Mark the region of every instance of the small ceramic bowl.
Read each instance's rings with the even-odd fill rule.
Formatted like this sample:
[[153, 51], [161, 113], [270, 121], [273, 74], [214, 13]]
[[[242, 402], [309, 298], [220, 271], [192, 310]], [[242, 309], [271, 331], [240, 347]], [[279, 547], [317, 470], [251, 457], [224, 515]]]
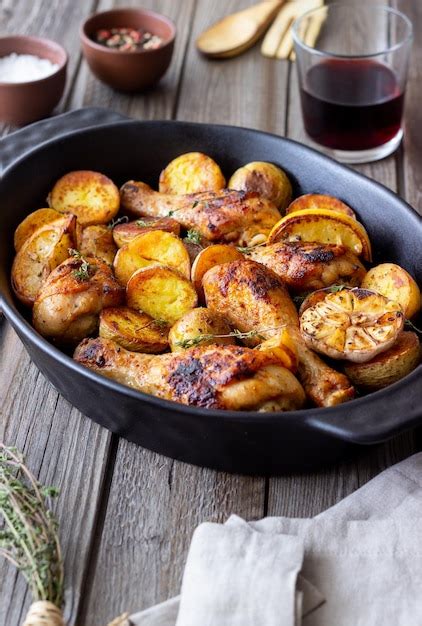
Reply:
[[34, 55], [52, 62], [58, 65], [58, 69], [53, 73], [41, 79], [25, 82], [16, 83], [0, 82], [0, 121], [10, 124], [19, 126], [36, 121], [49, 115], [59, 102], [63, 94], [66, 81], [66, 73], [68, 57], [65, 49], [55, 42], [47, 39], [28, 36], [14, 35], [0, 38], [0, 58], [13, 53]]
[[[115, 89], [130, 92], [141, 91], [157, 83], [165, 73], [170, 63], [172, 57], [176, 32], [175, 25], [169, 18], [149, 10], [130, 8], [116, 9], [98, 13], [87, 19], [82, 26], [81, 33], [82, 49], [90, 68], [97, 78]], [[163, 39], [163, 43], [159, 48], [135, 51], [130, 52], [110, 49], [93, 41], [93, 36], [98, 30], [116, 27], [142, 28]]]

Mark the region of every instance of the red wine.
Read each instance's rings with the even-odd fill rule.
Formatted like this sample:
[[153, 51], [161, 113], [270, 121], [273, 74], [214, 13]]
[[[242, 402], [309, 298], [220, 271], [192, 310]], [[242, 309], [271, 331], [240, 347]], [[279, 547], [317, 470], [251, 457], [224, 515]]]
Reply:
[[301, 92], [301, 98], [305, 128], [308, 134], [318, 143], [334, 149], [347, 150], [365, 150], [380, 146], [393, 138], [400, 131], [404, 100], [404, 94], [400, 89], [393, 71], [383, 64], [368, 60], [328, 60], [315, 65], [307, 72]]

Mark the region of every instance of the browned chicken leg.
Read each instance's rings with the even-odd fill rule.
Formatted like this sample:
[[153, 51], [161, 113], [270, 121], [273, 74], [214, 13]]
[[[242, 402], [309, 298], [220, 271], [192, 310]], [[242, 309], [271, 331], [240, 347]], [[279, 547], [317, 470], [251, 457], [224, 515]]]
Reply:
[[270, 200], [260, 197], [257, 193], [231, 190], [226, 189], [216, 192], [205, 192], [183, 195], [164, 194], [153, 190], [146, 183], [130, 181], [121, 186], [121, 204], [123, 208], [139, 216], [171, 217], [187, 229], [196, 229], [206, 240], [233, 242], [246, 245], [256, 242], [257, 235], [261, 235], [261, 241], [267, 237], [273, 225], [279, 220], [281, 216], [277, 208]]
[[203, 285], [208, 308], [221, 314], [235, 327], [243, 332], [258, 331], [259, 335], [247, 340], [250, 345], [255, 345], [261, 341], [260, 337], [268, 338], [277, 334], [282, 327], [287, 327], [295, 342], [299, 357], [299, 377], [309, 398], [318, 406], [332, 406], [346, 401], [354, 397], [354, 390], [347, 377], [331, 368], [306, 347], [300, 335], [297, 311], [281, 279], [273, 272], [264, 266], [250, 260], [241, 260], [212, 267], [203, 277]]
[[228, 345], [202, 346], [175, 353], [159, 355], [150, 355], [130, 352], [120, 347], [112, 341], [101, 338], [83, 340], [76, 350], [74, 356], [75, 360], [89, 368], [105, 376], [146, 393], [185, 404], [216, 409], [271, 411], [278, 410], [294, 410], [302, 407], [305, 400], [305, 394], [300, 384], [291, 372], [278, 364], [276, 359], [265, 353], [238, 346]]
[[298, 242], [278, 242], [273, 244], [255, 247], [248, 254], [248, 258], [264, 265], [274, 271], [292, 291], [299, 293], [323, 288], [338, 283], [343, 283], [353, 286], [359, 286], [367, 272], [357, 257], [343, 246], [327, 244]]
[[81, 339], [92, 334], [98, 328], [99, 314], [102, 308], [121, 305], [124, 301], [124, 290], [119, 284], [113, 274], [111, 267], [101, 259], [95, 257], [77, 258], [72, 256], [61, 264], [49, 275], [38, 294], [33, 309], [33, 324], [37, 331], [42, 335], [58, 342], [76, 345]]

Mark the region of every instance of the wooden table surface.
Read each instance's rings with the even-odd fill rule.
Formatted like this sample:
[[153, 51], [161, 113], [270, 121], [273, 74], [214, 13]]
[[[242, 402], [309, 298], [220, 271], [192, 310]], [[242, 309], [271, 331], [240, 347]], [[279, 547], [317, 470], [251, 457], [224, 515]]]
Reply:
[[[89, 420], [63, 399], [30, 361], [26, 351], [6, 321], [0, 321], [0, 439], [23, 450], [29, 465], [42, 482], [55, 485], [62, 491], [55, 508], [61, 521], [61, 536], [66, 565], [66, 613], [70, 624], [101, 626], [123, 611], [140, 610], [178, 593], [187, 550], [193, 530], [202, 520], [223, 521], [233, 512], [249, 520], [267, 515], [312, 516], [334, 504], [390, 465], [422, 448], [416, 432], [407, 433], [384, 445], [364, 451], [358, 458], [320, 473], [267, 478], [230, 475], [187, 465], [158, 455], [119, 438]], [[296, 75], [291, 63], [262, 58], [258, 46], [236, 59], [220, 62], [208, 61], [198, 55], [193, 44], [198, 33], [219, 17], [253, 3], [248, 0], [125, 0], [0, 0], [0, 33], [26, 33], [47, 36], [61, 42], [70, 53], [69, 76], [60, 112], [88, 105], [107, 107], [138, 119], [171, 119], [232, 124], [260, 129], [306, 142], [300, 115]], [[169, 16], [177, 23], [178, 35], [171, 69], [158, 88], [145, 95], [127, 96], [114, 92], [94, 79], [80, 55], [78, 32], [81, 21], [92, 12], [130, 4], [152, 8]], [[422, 109], [420, 101], [422, 54], [422, 3], [414, 0], [400, 0], [398, 4], [415, 24], [415, 41], [407, 97], [405, 146], [396, 155], [375, 164], [360, 166], [356, 169], [398, 192], [422, 213]], [[19, 626], [30, 601], [23, 578], [3, 561], [0, 565], [0, 625]]]

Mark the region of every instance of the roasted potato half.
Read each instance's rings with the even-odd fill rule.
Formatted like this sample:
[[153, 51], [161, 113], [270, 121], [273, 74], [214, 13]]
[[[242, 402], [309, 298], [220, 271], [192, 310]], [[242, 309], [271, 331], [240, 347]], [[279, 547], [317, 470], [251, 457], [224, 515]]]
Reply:
[[65, 175], [57, 181], [49, 195], [48, 199], [50, 207], [61, 212], [70, 212], [76, 215], [80, 224], [84, 226], [95, 224], [106, 224], [115, 217], [119, 209], [120, 203], [119, 190], [109, 178], [100, 173], [88, 170], [72, 171]]
[[378, 355], [373, 359], [365, 363], [347, 363], [344, 368], [346, 374], [355, 385], [366, 391], [371, 391], [383, 388], [399, 380], [404, 377], [416, 368], [420, 361], [421, 352], [419, 339], [416, 333], [405, 331], [400, 334], [395, 344], [388, 350]]
[[57, 219], [37, 229], [22, 245], [16, 255], [12, 267], [11, 276], [13, 289], [17, 297], [26, 305], [32, 306], [40, 289], [52, 270], [69, 257], [69, 248], [73, 248], [75, 244], [75, 216], [68, 214]]
[[100, 258], [110, 265], [112, 265], [117, 250], [111, 229], [104, 225], [93, 225], [84, 227], [79, 237], [78, 246], [79, 252], [83, 255], [92, 256]]
[[178, 320], [186, 313], [197, 306], [197, 294], [191, 282], [177, 270], [157, 264], [152, 266], [139, 269], [130, 277], [126, 289], [128, 306], [136, 310], [141, 310], [157, 320], [162, 320], [170, 324], [174, 324]]
[[165, 351], [168, 347], [168, 326], [158, 322], [145, 313], [134, 310], [128, 307], [111, 307], [102, 310], [100, 315], [99, 330], [99, 336], [108, 339], [112, 340], [128, 350], [139, 352], [157, 354]]
[[180, 155], [169, 163], [165, 169], [161, 172], [159, 180], [159, 190], [161, 193], [174, 194], [187, 194], [206, 191], [219, 191], [225, 187], [225, 179], [218, 164], [210, 157], [200, 152], [191, 152]]
[[179, 237], [181, 228], [178, 222], [171, 218], [142, 217], [137, 220], [125, 223], [120, 223], [113, 228], [113, 237], [116, 244], [119, 248], [122, 247], [138, 236], [152, 230], [158, 230], [170, 232]]
[[214, 344], [235, 344], [235, 338], [230, 336], [231, 330], [229, 324], [225, 321], [223, 317], [205, 308], [198, 307], [189, 311], [172, 326], [169, 333], [169, 342], [172, 352], [180, 351], [184, 349], [198, 345], [202, 346]]
[[25, 241], [31, 237], [33, 233], [41, 227], [54, 221], [63, 216], [60, 213], [50, 208], [43, 208], [35, 211], [28, 215], [17, 227], [14, 234], [14, 246], [17, 253]]
[[228, 183], [228, 188], [241, 191], [256, 192], [261, 196], [271, 200], [282, 213], [285, 210], [291, 200], [292, 194], [292, 186], [288, 177], [282, 169], [272, 163], [259, 161], [249, 163], [235, 171]]
[[293, 212], [306, 210], [309, 209], [321, 209], [334, 211], [346, 214], [353, 218], [356, 218], [354, 211], [346, 204], [337, 198], [328, 195], [320, 194], [305, 194], [294, 200], [286, 209], [286, 214], [289, 214]]
[[203, 249], [196, 258], [192, 266], [191, 275], [191, 279], [198, 294], [203, 302], [204, 296], [202, 284], [202, 279], [206, 272], [214, 266], [242, 259], [244, 258], [241, 252], [235, 247], [229, 245], [219, 244], [215, 244]]
[[401, 306], [406, 318], [411, 318], [421, 309], [421, 292], [416, 282], [408, 272], [398, 265], [391, 263], [383, 263], [369, 270], [363, 280], [361, 286], [363, 288], [375, 291], [390, 299], [398, 302]]
[[139, 268], [159, 263], [175, 269], [188, 278], [190, 277], [190, 260], [188, 252], [181, 240], [170, 232], [158, 231], [150, 231], [137, 237], [121, 248], [116, 255], [114, 262], [114, 267], [116, 276], [122, 285], [126, 285], [131, 275]]
[[307, 209], [290, 213], [277, 222], [270, 233], [267, 243], [274, 243], [278, 241], [305, 242], [315, 242], [323, 244], [333, 244], [342, 245], [358, 256], [360, 256], [366, 261], [370, 262], [372, 257], [370, 240], [366, 231], [362, 224], [348, 215], [331, 210], [321, 209]]

